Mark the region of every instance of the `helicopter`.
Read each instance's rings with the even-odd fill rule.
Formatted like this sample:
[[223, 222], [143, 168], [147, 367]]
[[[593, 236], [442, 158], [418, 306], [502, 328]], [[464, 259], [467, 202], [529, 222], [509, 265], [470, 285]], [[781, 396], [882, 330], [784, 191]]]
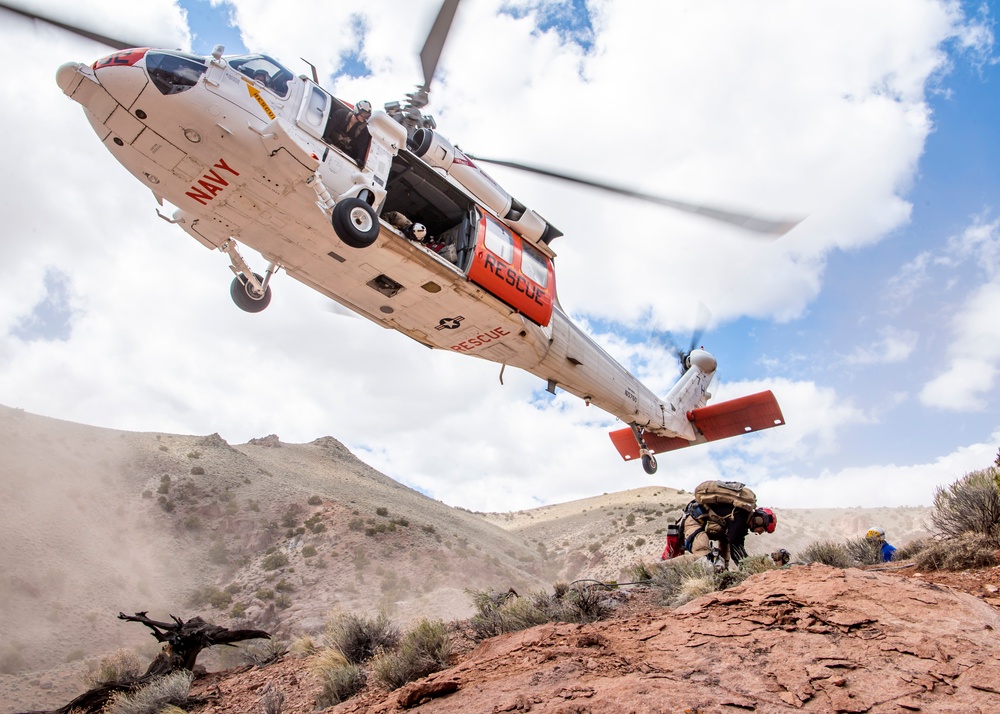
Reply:
[[[795, 221], [772, 220], [671, 200], [520, 164], [466, 154], [438, 132], [434, 118], [422, 112], [459, 0], [445, 0], [420, 54], [424, 81], [404, 102], [389, 102], [378, 112], [365, 102], [346, 104], [321, 86], [317, 73], [297, 74], [266, 54], [227, 55], [221, 45], [206, 57], [170, 49], [139, 47], [4, 5], [0, 6], [108, 44], [115, 52], [88, 65], [70, 61], [57, 68], [56, 82], [65, 95], [83, 106], [87, 119], [108, 151], [172, 213], [156, 212], [210, 250], [226, 254], [233, 277], [229, 293], [237, 307], [252, 314], [265, 310], [272, 298], [272, 279], [282, 271], [351, 311], [431, 348], [452, 351], [501, 364], [522, 369], [542, 379], [551, 394], [560, 388], [622, 420], [628, 427], [611, 432], [611, 441], [625, 461], [639, 459], [648, 475], [657, 472], [657, 453], [783, 425], [780, 407], [770, 390], [708, 406], [717, 360], [704, 349], [677, 350], [684, 374], [662, 399], [608, 354], [570, 318], [558, 301], [552, 242], [563, 234], [534, 210], [514, 198], [479, 166], [491, 162], [624, 194], [776, 236], [791, 230]], [[268, 265], [254, 269], [242, 255], [242, 245], [261, 254]]]

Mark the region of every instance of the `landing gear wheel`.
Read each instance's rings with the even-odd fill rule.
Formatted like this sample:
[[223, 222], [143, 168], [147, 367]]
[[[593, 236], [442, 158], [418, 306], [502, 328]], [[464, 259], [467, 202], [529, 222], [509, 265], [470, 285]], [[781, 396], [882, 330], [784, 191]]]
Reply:
[[644, 471], [649, 475], [655, 474], [657, 470], [657, 463], [655, 457], [649, 454], [644, 454], [641, 458]]
[[[248, 281], [246, 277], [241, 274], [233, 279], [230, 290], [232, 299], [239, 308], [250, 313], [259, 313], [267, 307], [271, 299], [271, 289], [268, 285], [262, 294], [256, 291], [252, 284]], [[254, 274], [258, 281], [264, 281], [261, 276], [255, 273]]]
[[373, 209], [364, 201], [358, 198], [347, 198], [336, 204], [333, 209], [331, 220], [333, 228], [340, 240], [350, 247], [357, 248], [366, 248], [373, 244], [379, 235], [379, 222]]

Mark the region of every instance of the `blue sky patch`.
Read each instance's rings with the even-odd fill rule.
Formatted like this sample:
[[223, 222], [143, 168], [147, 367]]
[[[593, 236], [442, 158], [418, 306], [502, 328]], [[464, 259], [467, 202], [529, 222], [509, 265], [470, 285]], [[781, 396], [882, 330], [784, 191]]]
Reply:
[[72, 319], [73, 315], [69, 299], [69, 276], [59, 271], [50, 269], [46, 274], [44, 280], [46, 295], [33, 309], [31, 313], [18, 321], [11, 332], [12, 336], [24, 341], [65, 341], [70, 338], [72, 331]]

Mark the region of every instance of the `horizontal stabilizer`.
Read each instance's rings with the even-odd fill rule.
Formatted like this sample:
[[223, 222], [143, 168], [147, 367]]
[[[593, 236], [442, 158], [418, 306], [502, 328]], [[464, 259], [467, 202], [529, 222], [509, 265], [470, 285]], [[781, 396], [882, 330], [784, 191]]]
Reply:
[[[782, 412], [772, 392], [765, 391], [693, 410], [687, 414], [697, 433], [696, 439], [691, 441], [678, 437], [661, 436], [647, 430], [643, 435], [647, 445], [653, 453], [660, 453], [698, 444], [775, 427], [784, 424]], [[640, 448], [630, 427], [611, 432], [610, 436], [616, 448], [626, 461], [640, 457]]]

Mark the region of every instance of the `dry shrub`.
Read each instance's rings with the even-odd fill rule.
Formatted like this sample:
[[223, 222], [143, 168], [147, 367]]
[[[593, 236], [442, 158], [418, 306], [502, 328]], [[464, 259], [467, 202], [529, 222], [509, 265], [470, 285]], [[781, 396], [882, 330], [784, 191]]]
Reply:
[[717, 590], [717, 581], [714, 574], [706, 572], [704, 575], [688, 577], [680, 581], [677, 592], [671, 603], [672, 606], [680, 606], [692, 600]]
[[404, 635], [398, 650], [383, 653], [374, 659], [372, 666], [377, 681], [391, 691], [411, 682], [448, 667], [451, 650], [451, 644], [445, 624], [441, 621], [431, 621], [424, 619]]
[[324, 670], [318, 674], [322, 685], [322, 690], [316, 701], [317, 707], [329, 707], [347, 700], [363, 689], [367, 682], [367, 676], [364, 670], [356, 665], [345, 662], [343, 665]]
[[288, 643], [282, 640], [274, 639], [252, 640], [245, 644], [241, 644], [226, 648], [219, 654], [225, 668], [247, 665], [262, 666], [273, 662], [288, 652], [289, 648]]
[[[859, 538], [850, 539], [845, 542], [844, 546], [853, 563], [859, 565], [874, 565], [882, 563], [881, 542], [874, 539], [869, 539], [865, 537], [857, 537]], [[895, 558], [899, 559], [898, 552]]]
[[943, 536], [955, 538], [966, 533], [974, 533], [986, 536], [996, 544], [1000, 544], [1000, 491], [998, 491], [998, 468], [991, 467], [986, 469], [968, 473], [948, 487], [940, 487], [936, 489], [934, 499], [935, 510], [931, 517], [932, 523]]
[[650, 586], [656, 592], [659, 604], [675, 607], [708, 593], [733, 587], [741, 583], [749, 577], [776, 568], [770, 557], [765, 555], [743, 557], [734, 570], [721, 570], [721, 562], [714, 566], [704, 558], [694, 560], [683, 558], [664, 561], [656, 566], [649, 579]]
[[[741, 560], [735, 572], [743, 576], [742, 579], [771, 570], [776, 569], [776, 565], [769, 555], [756, 555], [749, 556]], [[730, 587], [737, 583], [731, 583]]]
[[105, 714], [158, 714], [170, 705], [180, 706], [186, 704], [193, 674], [186, 670], [179, 670], [154, 680], [130, 693], [115, 693], [104, 710]]
[[336, 669], [348, 665], [349, 663], [346, 657], [337, 650], [332, 648], [328, 648], [319, 651], [309, 662], [309, 669], [321, 678], [325, 671]]
[[966, 533], [961, 536], [932, 541], [913, 558], [918, 567], [925, 570], [963, 570], [973, 568], [991, 567], [997, 564], [997, 553], [995, 541], [980, 533]]
[[103, 658], [99, 662], [97, 669], [84, 675], [84, 682], [88, 688], [95, 688], [111, 682], [125, 682], [137, 679], [143, 674], [144, 668], [139, 655], [132, 650], [126, 648], [122, 648]]
[[285, 699], [283, 690], [272, 683], [268, 685], [260, 700], [261, 708], [265, 714], [282, 714]]
[[914, 559], [922, 552], [931, 545], [931, 541], [924, 538], [920, 538], [906, 543], [897, 548], [894, 559], [898, 561]]
[[301, 657], [316, 654], [319, 650], [319, 645], [310, 634], [303, 634], [292, 641], [289, 650], [291, 654]]
[[813, 542], [795, 559], [807, 563], [818, 563], [839, 568], [850, 568], [854, 563], [850, 553], [844, 544], [829, 540]]
[[649, 569], [645, 563], [640, 561], [636, 561], [626, 570], [632, 582], [644, 582], [652, 579], [652, 575]]
[[380, 612], [374, 620], [354, 613], [346, 613], [336, 616], [327, 623], [324, 639], [327, 645], [336, 649], [351, 663], [360, 664], [370, 659], [381, 651], [394, 648], [399, 643], [400, 633], [399, 627], [392, 623], [384, 612]]
[[[511, 592], [501, 593], [490, 591], [470, 591], [476, 612], [470, 619], [470, 625], [473, 631], [473, 638], [478, 641], [486, 639], [508, 632], [518, 631], [548, 622], [548, 615], [531, 600], [537, 601], [537, 597], [521, 598]], [[548, 598], [547, 594], [542, 594], [543, 598]]]
[[650, 587], [657, 593], [657, 599], [660, 604], [671, 606], [681, 604], [679, 601], [685, 598], [690, 599], [689, 595], [695, 591], [699, 592], [710, 585], [708, 592], [717, 589], [714, 568], [702, 559], [697, 560], [671, 560], [665, 561], [651, 573]]

